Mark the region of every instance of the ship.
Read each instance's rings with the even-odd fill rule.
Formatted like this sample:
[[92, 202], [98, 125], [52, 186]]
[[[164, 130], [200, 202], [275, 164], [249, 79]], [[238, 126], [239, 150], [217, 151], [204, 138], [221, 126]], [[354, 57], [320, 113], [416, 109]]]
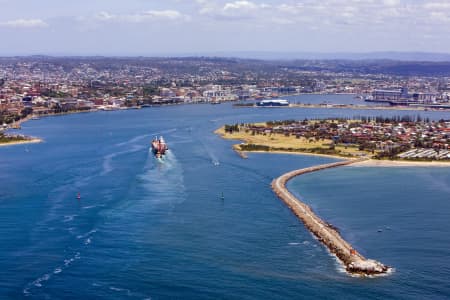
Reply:
[[285, 106], [289, 106], [289, 101], [284, 99], [270, 99], [266, 100], [262, 100], [256, 104], [257, 106], [262, 107], [274, 107]]
[[158, 137], [160, 138], [155, 137], [151, 142], [151, 149], [156, 158], [162, 158], [166, 153], [166, 152], [168, 149], [167, 145], [164, 140], [162, 136]]

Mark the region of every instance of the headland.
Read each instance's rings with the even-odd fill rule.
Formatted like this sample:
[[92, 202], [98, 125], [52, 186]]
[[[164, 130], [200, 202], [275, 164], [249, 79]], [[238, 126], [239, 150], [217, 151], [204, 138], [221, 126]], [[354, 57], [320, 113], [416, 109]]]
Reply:
[[20, 135], [6, 135], [2, 133], [0, 133], [0, 147], [17, 145], [35, 143], [39, 143], [43, 140], [35, 137], [31, 137]]
[[349, 159], [369, 158], [381, 162], [377, 165], [409, 165], [436, 166], [450, 166], [450, 122], [445, 120], [436, 121], [424, 120], [417, 118], [404, 116], [387, 118], [381, 117], [360, 117], [360, 119], [339, 119], [270, 121], [263, 123], [225, 125], [214, 132], [226, 139], [240, 140], [243, 142], [233, 146], [236, 152], [268, 152], [317, 155]]

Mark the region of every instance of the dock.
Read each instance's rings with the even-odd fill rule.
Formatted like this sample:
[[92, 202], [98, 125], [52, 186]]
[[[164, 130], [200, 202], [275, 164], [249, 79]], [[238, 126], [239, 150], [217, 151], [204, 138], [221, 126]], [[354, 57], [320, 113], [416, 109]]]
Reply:
[[366, 258], [359, 253], [347, 242], [342, 238], [336, 228], [332, 225], [322, 220], [313, 212], [309, 206], [302, 202], [287, 190], [286, 183], [291, 179], [300, 175], [326, 169], [349, 165], [355, 163], [362, 161], [366, 159], [359, 159], [357, 160], [349, 160], [315, 166], [289, 172], [273, 180], [272, 184], [272, 188], [276, 194], [294, 213], [304, 224], [310, 232], [316, 236], [343, 264], [346, 270], [349, 274], [363, 276], [380, 275], [388, 272], [391, 268], [377, 261]]

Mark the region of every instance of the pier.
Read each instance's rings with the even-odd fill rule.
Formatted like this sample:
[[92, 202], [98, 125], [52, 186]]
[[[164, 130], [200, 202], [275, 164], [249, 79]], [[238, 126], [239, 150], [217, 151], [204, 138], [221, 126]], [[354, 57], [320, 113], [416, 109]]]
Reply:
[[335, 227], [319, 218], [311, 209], [309, 206], [302, 202], [289, 192], [286, 187], [286, 182], [293, 178], [300, 175], [325, 169], [343, 166], [363, 161], [364, 159], [349, 160], [315, 166], [289, 172], [273, 180], [272, 187], [277, 196], [284, 202], [315, 236], [343, 263], [347, 272], [351, 274], [363, 276], [370, 275], [379, 275], [388, 272], [390, 268], [377, 261], [366, 258], [359, 253], [347, 242], [339, 234]]

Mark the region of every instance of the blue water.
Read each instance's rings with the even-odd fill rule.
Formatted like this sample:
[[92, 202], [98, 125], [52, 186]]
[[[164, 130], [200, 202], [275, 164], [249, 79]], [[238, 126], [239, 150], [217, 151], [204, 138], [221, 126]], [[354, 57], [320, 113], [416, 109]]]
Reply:
[[389, 104], [372, 102], [367, 102], [361, 99], [356, 98], [357, 95], [353, 94], [337, 94], [333, 95], [325, 94], [301, 94], [303, 95], [285, 96], [281, 98], [288, 99], [291, 103], [314, 104], [322, 104], [326, 103], [339, 104], [344, 104], [348, 105], [351, 104], [356, 105], [379, 106], [389, 106]]
[[[289, 170], [334, 161], [329, 158], [302, 156], [251, 154], [247, 160], [239, 158], [231, 149], [233, 142], [223, 140], [213, 134], [213, 130], [226, 123], [258, 121], [293, 118], [391, 114], [396, 115], [402, 112], [351, 111], [340, 110], [235, 108], [224, 104], [159, 107], [137, 110], [92, 113], [43, 118], [23, 124], [22, 133], [43, 137], [45, 143], [0, 147], [0, 299], [286, 299], [383, 298], [406, 299], [442, 298], [449, 297], [450, 262], [450, 236], [447, 229], [450, 215], [450, 169], [346, 167], [303, 176], [290, 182], [289, 187], [311, 205], [316, 212], [341, 229], [343, 235], [363, 254], [395, 267], [395, 272], [387, 277], [372, 279], [352, 278], [343, 273], [338, 263], [275, 196], [270, 188], [271, 179]], [[163, 162], [154, 159], [148, 149], [150, 138], [163, 134], [171, 149]], [[435, 119], [449, 117], [442, 113], [419, 112]], [[82, 199], [75, 199], [79, 191]]]

